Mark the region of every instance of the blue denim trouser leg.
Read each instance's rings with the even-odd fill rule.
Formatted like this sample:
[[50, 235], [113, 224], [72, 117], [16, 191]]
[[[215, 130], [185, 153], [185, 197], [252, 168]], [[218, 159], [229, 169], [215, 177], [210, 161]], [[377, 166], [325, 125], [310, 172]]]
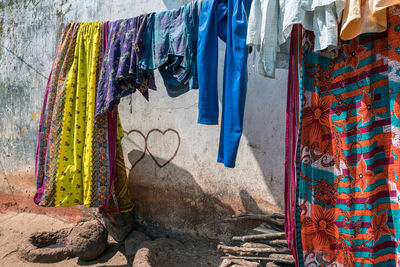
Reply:
[[217, 83], [218, 51], [218, 36], [226, 42], [226, 48], [224, 72], [222, 106], [222, 116], [220, 142], [219, 146], [218, 161], [223, 163], [227, 167], [234, 167], [242, 131], [245, 104], [247, 80], [247, 57], [248, 49], [246, 44], [247, 28], [247, 15], [250, 9], [251, 0], [205, 0], [200, 17], [199, 28], [198, 57], [199, 95], [199, 117], [198, 122], [205, 124], [218, 124], [218, 94]]

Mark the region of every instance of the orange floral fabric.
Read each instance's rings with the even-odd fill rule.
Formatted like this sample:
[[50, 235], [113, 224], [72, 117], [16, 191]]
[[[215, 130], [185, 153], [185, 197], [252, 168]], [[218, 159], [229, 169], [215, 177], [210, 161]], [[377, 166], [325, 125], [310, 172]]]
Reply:
[[300, 266], [400, 266], [400, 79], [400, 7], [391, 7], [388, 16], [387, 32], [369, 34], [363, 34], [355, 39], [340, 43], [338, 56], [333, 57], [312, 51], [313, 33], [305, 31], [299, 40], [302, 44], [301, 58], [300, 99], [300, 125], [297, 161], [296, 221], [298, 262]]

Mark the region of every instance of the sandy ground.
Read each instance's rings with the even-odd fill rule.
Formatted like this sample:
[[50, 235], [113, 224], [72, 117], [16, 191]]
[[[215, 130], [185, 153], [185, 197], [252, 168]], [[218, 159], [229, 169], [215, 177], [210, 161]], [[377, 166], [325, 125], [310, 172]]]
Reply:
[[[21, 213], [9, 212], [0, 214], [0, 266], [12, 267], [29, 266], [44, 266], [48, 267], [75, 266], [111, 266], [115, 267], [130, 266], [124, 254], [124, 244], [117, 244], [110, 236], [108, 242], [108, 247], [98, 259], [94, 261], [81, 261], [76, 258], [65, 260], [57, 263], [45, 264], [25, 262], [18, 257], [18, 249], [23, 243], [27, 242], [31, 233], [43, 231], [54, 231], [73, 226], [69, 217], [64, 219], [47, 215], [23, 212]], [[166, 250], [158, 254], [159, 260], [157, 265], [164, 267], [215, 267], [220, 266], [221, 260], [215, 249], [205, 245], [203, 241], [188, 240], [181, 246], [170, 250]]]
[[0, 266], [14, 267], [25, 266], [43, 266], [50, 267], [54, 266], [58, 267], [65, 266], [112, 266], [116, 267], [129, 266], [123, 253], [124, 247], [111, 239], [109, 239], [109, 245], [107, 249], [96, 261], [86, 262], [80, 261], [76, 258], [75, 258], [57, 263], [46, 264], [32, 263], [25, 262], [19, 259], [17, 252], [19, 245], [27, 239], [31, 233], [43, 231], [53, 231], [72, 226], [68, 221], [40, 214], [26, 213], [8, 213], [6, 214], [0, 214]]
[[[125, 250], [124, 244], [118, 244], [110, 236], [108, 242], [108, 247], [96, 261], [85, 262], [74, 258], [57, 263], [45, 264], [25, 262], [18, 257], [18, 249], [23, 242], [27, 242], [30, 235], [35, 232], [48, 231], [54, 231], [72, 226], [78, 222], [92, 219], [92, 214], [89, 209], [82, 207], [74, 207], [64, 208], [60, 207], [52, 208], [47, 208], [39, 207], [34, 204], [30, 196], [12, 195], [4, 193], [0, 193], [0, 267], [41, 266], [51, 267], [70, 266], [111, 266], [115, 267], [130, 266], [124, 254]], [[160, 266], [175, 267], [215, 267], [220, 266], [221, 260], [216, 251], [216, 247], [211, 247], [207, 242], [187, 239], [189, 240], [182, 242], [185, 249], [167, 250], [158, 255], [162, 258]]]

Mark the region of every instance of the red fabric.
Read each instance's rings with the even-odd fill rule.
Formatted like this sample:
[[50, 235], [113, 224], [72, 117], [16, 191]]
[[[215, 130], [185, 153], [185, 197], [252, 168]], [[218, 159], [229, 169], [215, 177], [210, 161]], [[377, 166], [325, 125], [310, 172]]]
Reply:
[[[110, 174], [110, 196], [108, 197], [106, 207], [107, 207], [110, 200], [111, 195], [113, 192], [113, 186], [117, 178], [116, 171], [116, 149], [117, 141], [116, 143], [117, 135], [117, 126], [118, 110], [116, 106], [112, 111], [107, 111], [108, 137], [109, 154]], [[105, 22], [104, 25], [103, 50], [103, 54], [106, 48], [108, 37], [108, 22]]]
[[299, 54], [299, 42], [298, 42], [300, 26], [296, 24], [292, 31], [291, 42], [289, 65], [287, 98], [286, 126], [285, 149], [285, 232], [288, 245], [294, 257], [297, 266], [298, 267], [296, 241], [296, 229], [295, 225], [296, 221], [296, 158], [298, 138], [299, 122], [299, 102], [298, 98], [299, 90], [298, 84], [299, 80], [299, 62], [298, 58]]

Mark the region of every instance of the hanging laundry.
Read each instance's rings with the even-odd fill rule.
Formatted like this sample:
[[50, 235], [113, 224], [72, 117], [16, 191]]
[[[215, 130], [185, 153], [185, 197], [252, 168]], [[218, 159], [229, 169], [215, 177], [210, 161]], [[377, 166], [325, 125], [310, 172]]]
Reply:
[[[40, 123], [36, 163], [36, 175], [37, 191], [34, 197], [35, 204], [46, 207], [55, 206], [62, 206], [85, 205], [89, 207], [98, 207], [102, 210], [108, 208], [108, 203], [113, 192], [110, 180], [109, 152], [107, 140], [107, 116], [102, 116], [95, 122], [96, 93], [102, 56], [103, 28], [103, 23], [99, 22], [73, 23], [66, 25], [59, 43], [46, 90]], [[130, 199], [127, 191], [123, 193], [117, 192], [117, 196], [124, 200], [116, 206], [122, 211], [132, 210], [132, 204], [125, 200]], [[127, 177], [120, 177], [122, 182]], [[121, 185], [118, 189], [124, 189]], [[121, 171], [116, 171], [120, 175]]]
[[356, 37], [361, 34], [365, 33], [382, 32], [386, 30], [387, 22], [387, 9], [388, 7], [400, 4], [400, 0], [347, 0], [345, 8], [343, 12], [343, 16], [341, 24], [341, 30], [340, 37], [344, 40], [350, 40]]
[[278, 52], [279, 54], [278, 35], [279, 11], [279, 0], [253, 0], [249, 17], [249, 22], [247, 36], [247, 44], [256, 48], [259, 53], [259, 57], [257, 62], [256, 69], [257, 73], [267, 77], [275, 77], [276, 59]]
[[[109, 150], [110, 164], [110, 179], [111, 187], [113, 191], [110, 197], [114, 197], [112, 199], [108, 199], [106, 209], [106, 213], [114, 213], [127, 212], [133, 210], [133, 204], [131, 196], [129, 190], [129, 182], [127, 178], [128, 176], [126, 172], [125, 159], [124, 161], [122, 146], [122, 139], [124, 136], [120, 119], [118, 115], [117, 108], [114, 108], [114, 114], [111, 116], [116, 116], [116, 123], [115, 128], [116, 134], [116, 138], [111, 137], [109, 129], [109, 144], [110, 152]], [[114, 118], [110, 119], [110, 115], [108, 121], [109, 128], [111, 123], [114, 123]], [[115, 169], [114, 174], [112, 169], [113, 165]], [[115, 152], [111, 152], [112, 149], [115, 149]], [[110, 143], [110, 140], [114, 141]], [[112, 162], [111, 157], [113, 160]]]
[[143, 34], [146, 28], [147, 22], [149, 15], [143, 15], [129, 19], [125, 19], [114, 21], [108, 23], [108, 29], [107, 44], [101, 69], [96, 106], [96, 115], [111, 109], [119, 103], [121, 98], [131, 94], [138, 89], [148, 100], [148, 89], [156, 89], [153, 71], [151, 70], [145, 72], [140, 70], [138, 66], [143, 50]]
[[144, 34], [144, 48], [143, 55], [140, 61], [140, 69], [146, 71], [150, 71], [158, 68], [166, 86], [169, 96], [176, 97], [186, 92], [190, 89], [198, 89], [197, 67], [196, 62], [197, 53], [198, 25], [202, 1], [194, 1], [186, 4], [182, 7], [178, 9], [149, 15], [146, 32]]
[[300, 68], [299, 68], [301, 60], [300, 55], [301, 43], [297, 41], [301, 33], [301, 26], [295, 24], [292, 31], [289, 64], [287, 98], [286, 121], [285, 154], [285, 179], [284, 183], [285, 189], [284, 195], [285, 203], [284, 207], [285, 215], [285, 232], [288, 245], [297, 265], [296, 227], [296, 159], [298, 143], [299, 125], [299, 94]]
[[226, 167], [234, 167], [238, 148], [242, 132], [247, 83], [247, 60], [248, 48], [246, 44], [247, 26], [247, 15], [250, 10], [251, 0], [234, 0], [230, 1], [216, 0], [205, 0], [202, 7], [199, 25], [198, 56], [199, 98], [199, 113], [198, 122], [202, 124], [218, 124], [219, 111], [218, 102], [217, 74], [218, 62], [218, 36], [226, 43], [225, 63], [224, 67], [221, 130], [218, 157], [218, 162], [224, 163]]
[[324, 0], [320, 1], [312, 0], [306, 0], [302, 1], [294, 0], [253, 0], [251, 11], [249, 17], [249, 28], [247, 38], [247, 44], [255, 47], [260, 54], [257, 64], [256, 71], [260, 74], [267, 77], [274, 78], [277, 62], [277, 57], [278, 53], [289, 54], [289, 41], [293, 25], [300, 24], [306, 29], [313, 32], [315, 37], [315, 42], [313, 42], [313, 51], [332, 50], [337, 47], [339, 31], [338, 28], [338, 22], [345, 5], [345, 0]]
[[300, 126], [299, 147], [297, 156], [296, 231], [299, 266], [399, 266], [400, 214], [399, 200], [400, 194], [400, 141], [400, 70], [399, 35], [400, 15], [398, 6], [390, 10], [388, 17], [388, 30], [382, 33], [364, 34], [350, 41], [343, 42], [339, 55], [333, 59], [325, 57], [313, 52], [310, 48], [314, 38], [312, 32], [304, 32], [298, 41], [302, 46], [301, 57], [300, 104]]
[[345, 0], [305, 0], [301, 1], [295, 0], [280, 0], [280, 19], [282, 22], [282, 33], [280, 36], [279, 44], [282, 44], [288, 40], [292, 31], [293, 25], [297, 24], [301, 24], [305, 29], [313, 32], [315, 37], [314, 46], [314, 51], [331, 50], [337, 47], [338, 43], [338, 37], [339, 33], [338, 28], [338, 21], [345, 6]]
[[[123, 157], [122, 145], [121, 143], [124, 136], [121, 123], [118, 112], [118, 106], [114, 106], [112, 110], [108, 110], [104, 113], [97, 114], [94, 120], [98, 123], [103, 120], [107, 120], [108, 146], [108, 151], [110, 170], [110, 187], [112, 191], [112, 202], [108, 198], [106, 209], [107, 213], [115, 213], [126, 212], [132, 210], [133, 206], [132, 200], [129, 193], [128, 182], [124, 158]], [[103, 53], [104, 54], [108, 44], [109, 23], [107, 20], [104, 24]], [[148, 91], [141, 91], [143, 95]], [[97, 92], [99, 94], [99, 87]], [[104, 55], [103, 57], [103, 63], [104, 61]]]

